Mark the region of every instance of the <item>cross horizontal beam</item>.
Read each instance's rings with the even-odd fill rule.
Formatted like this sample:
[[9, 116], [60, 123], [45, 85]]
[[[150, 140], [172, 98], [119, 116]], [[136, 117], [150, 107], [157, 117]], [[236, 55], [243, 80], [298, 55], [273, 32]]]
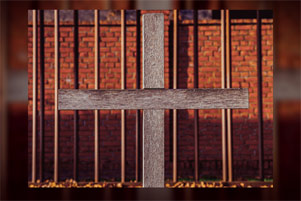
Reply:
[[111, 110], [118, 109], [132, 110], [141, 109], [204, 109], [247, 108], [249, 107], [248, 100], [248, 89], [230, 88], [232, 89], [151, 89], [129, 90], [89, 90], [67, 89], [60, 89], [58, 93], [58, 103], [59, 101], [58, 110], [100, 110], [109, 109]]

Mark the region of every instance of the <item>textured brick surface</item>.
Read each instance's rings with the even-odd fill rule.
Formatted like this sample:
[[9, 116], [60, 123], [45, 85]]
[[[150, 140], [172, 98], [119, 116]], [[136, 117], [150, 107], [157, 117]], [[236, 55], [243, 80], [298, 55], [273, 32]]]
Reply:
[[[249, 88], [249, 109], [243, 109], [233, 110], [233, 153], [234, 175], [235, 179], [256, 177], [258, 173], [257, 168], [258, 161], [257, 134], [257, 114], [256, 23], [256, 19], [232, 19], [231, 33], [232, 43], [232, 88], [238, 87]], [[273, 19], [262, 19], [262, 59], [263, 90], [264, 170], [267, 177], [272, 177], [273, 141]], [[199, 88], [221, 88], [221, 72], [220, 67], [221, 61], [220, 20], [200, 20], [198, 29], [199, 55]], [[199, 157], [200, 177], [214, 177], [221, 178], [222, 173], [221, 168], [221, 110], [199, 110]], [[100, 179], [120, 178], [121, 159], [120, 155], [120, 129], [121, 123], [119, 110], [102, 110], [100, 114], [100, 139], [99, 143], [100, 169]], [[54, 122], [54, 28], [51, 22], [46, 22], [44, 34], [45, 42], [45, 174], [46, 178], [53, 178]], [[100, 41], [99, 45], [100, 71], [99, 88], [104, 89], [120, 89], [121, 68], [120, 61], [121, 50], [120, 41], [120, 21], [113, 21], [107, 26], [99, 26]], [[179, 177], [189, 178], [194, 176], [194, 151], [193, 110], [178, 110], [178, 116], [178, 173]], [[80, 21], [78, 31], [79, 61], [79, 89], [94, 89], [94, 32], [93, 21]], [[79, 179], [92, 180], [94, 169], [94, 118], [93, 111], [79, 111]], [[178, 88], [193, 88], [193, 28], [191, 20], [181, 20], [179, 28]], [[64, 21], [60, 29], [60, 88], [73, 88], [73, 58], [74, 32], [73, 21]], [[73, 111], [61, 111], [60, 116], [60, 179], [72, 178], [73, 147]], [[172, 23], [170, 16], [170, 11], [164, 11], [164, 88], [172, 88]], [[135, 111], [129, 110], [127, 114], [126, 155], [126, 179], [134, 179], [135, 172]], [[136, 89], [136, 26], [127, 26], [127, 41], [126, 45], [127, 65], [127, 89]], [[32, 86], [32, 27], [28, 26], [28, 95], [29, 101], [28, 112], [28, 177], [31, 178]], [[170, 111], [165, 110], [165, 178], [172, 178], [172, 140]], [[136, 21], [127, 21], [127, 24], [134, 24]], [[142, 69], [141, 71], [141, 87], [142, 85]], [[101, 24], [107, 23], [101, 20]]]

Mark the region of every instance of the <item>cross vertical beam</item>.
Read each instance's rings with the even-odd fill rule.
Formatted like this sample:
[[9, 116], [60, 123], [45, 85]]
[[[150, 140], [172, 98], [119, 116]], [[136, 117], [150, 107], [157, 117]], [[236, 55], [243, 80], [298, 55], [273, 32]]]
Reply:
[[[143, 187], [164, 187], [164, 110], [144, 110], [143, 113], [143, 180], [142, 178]], [[143, 14], [142, 21], [143, 27], [142, 31], [143, 41], [143, 88], [164, 88], [164, 15], [161, 13]]]

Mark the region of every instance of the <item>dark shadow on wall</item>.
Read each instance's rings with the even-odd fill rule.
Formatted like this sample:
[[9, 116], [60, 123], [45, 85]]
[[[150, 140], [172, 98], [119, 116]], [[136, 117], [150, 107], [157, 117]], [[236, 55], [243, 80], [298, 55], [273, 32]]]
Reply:
[[[204, 179], [208, 178], [221, 179], [221, 155], [218, 151], [221, 149], [219, 137], [215, 133], [220, 134], [220, 122], [215, 119], [207, 119], [202, 115], [199, 114], [198, 131], [198, 166], [198, 175], [199, 179]], [[195, 170], [195, 149], [194, 144], [195, 140], [194, 135], [194, 110], [178, 110], [178, 179], [190, 179], [194, 180]], [[192, 87], [189, 84], [193, 83], [194, 68], [192, 59], [194, 59], [192, 42], [194, 40], [192, 35], [193, 31], [191, 31], [192, 25], [183, 25], [179, 26], [178, 65], [178, 88], [184, 89]], [[198, 52], [201, 52], [200, 48], [202, 45], [200, 43], [200, 39], [198, 39]], [[199, 63], [198, 67], [200, 71], [201, 62]], [[216, 112], [212, 110], [205, 110], [209, 112]], [[198, 72], [199, 76], [203, 72]]]
[[[192, 179], [194, 175], [194, 144], [194, 123], [193, 119], [189, 118], [188, 110], [178, 110], [178, 131], [177, 135], [178, 147], [178, 178], [187, 178]], [[188, 88], [188, 68], [194, 68], [189, 66], [189, 60], [190, 58], [188, 54], [189, 48], [189, 32], [188, 26], [179, 26], [178, 31], [179, 42], [178, 45], [178, 88], [183, 89]]]
[[[117, 120], [108, 120], [102, 122], [115, 128], [109, 129], [105, 127], [101, 129], [102, 141], [100, 146], [102, 146], [100, 154], [102, 158], [99, 171], [100, 175], [100, 180], [118, 180], [120, 173], [120, 150], [116, 147], [120, 147], [120, 141], [113, 140], [112, 132], [116, 132], [121, 123]], [[79, 181], [92, 181], [94, 178], [94, 144], [93, 137], [90, 133], [95, 131], [90, 127], [94, 125], [93, 113], [89, 123], [87, 120], [80, 131], [81, 135], [87, 138], [81, 143], [85, 144], [89, 143], [89, 145], [82, 145], [82, 158], [79, 162]], [[237, 167], [234, 172], [236, 180], [242, 180], [256, 177], [258, 173], [258, 157], [253, 155], [252, 150], [257, 150], [257, 141], [250, 142], [251, 138], [247, 135], [241, 135], [246, 143], [239, 145], [251, 151], [243, 153], [240, 158], [236, 157], [233, 165]], [[44, 180], [48, 179], [52, 181], [53, 177], [53, 115], [45, 115], [45, 138], [44, 175]], [[72, 178], [73, 162], [73, 144], [72, 140], [60, 141], [61, 146], [60, 161], [60, 180], [63, 180]], [[189, 141], [189, 146], [184, 143], [178, 153], [182, 158], [178, 161], [179, 173], [179, 177], [187, 179], [194, 175], [194, 160], [185, 160], [185, 158], [194, 158], [193, 151], [183, 153], [183, 149], [193, 150], [193, 144]], [[221, 168], [221, 158], [217, 160], [213, 160], [209, 157], [199, 160], [200, 166], [200, 177], [213, 178], [220, 174]], [[61, 118], [64, 123], [60, 131], [61, 136], [66, 139], [73, 134], [72, 130], [73, 126], [73, 115], [61, 115]], [[29, 117], [28, 126], [29, 124], [28, 157], [28, 179], [31, 180], [31, 117]], [[265, 158], [264, 163], [265, 178], [272, 178], [273, 162], [272, 158]], [[200, 118], [200, 122], [205, 127], [219, 127], [220, 121], [213, 121]], [[248, 128], [244, 129], [244, 133], [249, 133], [257, 127], [257, 122], [255, 118], [254, 120], [248, 120]], [[193, 118], [188, 117], [184, 120], [179, 120], [179, 124], [184, 124], [188, 121], [193, 122]], [[112, 114], [103, 114], [99, 116], [104, 119], [112, 118]], [[245, 123], [245, 120], [234, 122], [234, 126], [237, 127]], [[134, 122], [136, 116], [130, 115], [126, 120]], [[180, 140], [186, 137], [186, 134], [180, 130]], [[172, 178], [172, 170], [171, 166], [169, 171], [171, 175], [167, 175], [166, 179]], [[134, 179], [134, 172], [127, 176], [128, 179]], [[186, 130], [193, 133], [193, 130], [185, 126]], [[166, 158], [165, 164], [170, 163], [169, 158]], [[213, 150], [217, 147], [208, 143]], [[265, 121], [264, 124], [271, 124], [271, 121]], [[183, 142], [179, 141], [179, 149]], [[190, 163], [192, 167], [187, 166]], [[181, 111], [181, 116], [184, 111]], [[38, 156], [39, 150], [36, 155]]]

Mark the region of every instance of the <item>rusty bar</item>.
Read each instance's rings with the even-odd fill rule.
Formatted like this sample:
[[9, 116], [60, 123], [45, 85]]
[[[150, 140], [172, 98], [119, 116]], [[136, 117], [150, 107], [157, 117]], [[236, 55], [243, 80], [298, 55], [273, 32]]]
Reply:
[[[139, 89], [140, 89], [140, 68], [141, 64], [140, 60], [141, 40], [141, 20], [140, 22], [141, 15], [141, 11], [137, 9], [136, 14], [137, 25], [136, 28], [136, 72], [136, 88]], [[139, 161], [140, 151], [139, 145], [140, 137], [140, 110], [136, 110], [136, 127], [135, 146], [135, 176], [137, 183], [139, 180], [139, 173], [140, 165]]]
[[[74, 89], [78, 89], [78, 10], [74, 10]], [[78, 170], [77, 162], [78, 158], [78, 112], [76, 109], [74, 112], [74, 138], [73, 136], [74, 141], [73, 160], [73, 176], [74, 180], [77, 180]]]
[[39, 170], [39, 176], [41, 182], [43, 179], [43, 171], [44, 157], [43, 159], [44, 153], [44, 66], [45, 62], [44, 57], [44, 10], [41, 10], [39, 11], [40, 15], [40, 140], [39, 144], [40, 143]]
[[[126, 23], [125, 10], [121, 10], [121, 89], [125, 89], [126, 87], [126, 61]], [[126, 136], [125, 137], [126, 123], [126, 114], [125, 110], [121, 110], [121, 182], [125, 182], [125, 165], [126, 149], [125, 151], [126, 144], [125, 140]]]
[[[194, 88], [198, 88], [198, 10], [195, 9], [194, 12], [194, 26], [193, 24], [194, 30], [194, 72]], [[199, 130], [198, 125], [198, 110], [194, 110], [194, 137], [195, 161], [195, 181], [198, 181], [199, 172], [198, 169], [198, 152], [199, 148], [198, 143], [198, 134]]]
[[[178, 43], [178, 11], [175, 9], [173, 12], [174, 17], [173, 20], [174, 24], [173, 25], [173, 89], [177, 89], [177, 59], [178, 53], [177, 55]], [[173, 110], [173, 182], [176, 182], [177, 180], [177, 110]]]
[[[94, 181], [97, 182], [98, 182], [99, 174], [99, 143], [98, 145], [99, 138], [98, 140], [99, 133], [99, 129], [98, 125], [99, 121], [99, 112], [98, 110], [94, 110], [94, 118], [95, 122], [94, 135], [94, 158], [95, 162], [94, 171]], [[98, 83], [99, 72], [98, 68], [99, 64], [98, 60], [99, 48], [99, 36], [98, 38], [99, 32], [99, 23], [98, 18], [99, 20], [98, 12], [97, 8], [95, 11], [94, 9], [94, 16], [95, 40], [95, 51], [94, 56], [95, 78], [95, 89], [98, 89], [99, 81]]]
[[[221, 10], [221, 88], [225, 89], [226, 78], [225, 74], [226, 68], [226, 50], [225, 52], [226, 47], [225, 22], [225, 10]], [[227, 154], [226, 135], [226, 110], [224, 109], [222, 109], [222, 179], [225, 183], [227, 179]]]
[[264, 180], [264, 174], [263, 161], [264, 157], [263, 152], [263, 121], [262, 94], [262, 61], [261, 34], [261, 19], [260, 12], [261, 11], [257, 10], [257, 71], [258, 87], [257, 85], [258, 91], [257, 97], [258, 103], [258, 140], [259, 146], [258, 144], [259, 162], [259, 176], [260, 180]]
[[[230, 15], [230, 11], [228, 10], [226, 10], [226, 82], [227, 88], [231, 88], [231, 32]], [[231, 109], [227, 109], [227, 143], [228, 157], [227, 155], [228, 161], [228, 180], [230, 183], [233, 179], [232, 168], [232, 113]]]
[[32, 110], [32, 182], [36, 182], [36, 130], [37, 126], [36, 124], [37, 118], [36, 120], [37, 106], [37, 75], [38, 53], [38, 49], [37, 45], [38, 41], [37, 39], [38, 35], [37, 20], [37, 12], [38, 11], [34, 10], [32, 11], [33, 17], [33, 79], [33, 83]]
[[59, 119], [58, 102], [58, 98], [59, 78], [59, 12], [58, 10], [54, 10], [54, 32], [55, 52], [55, 99], [55, 106], [54, 111], [55, 109], [54, 118], [54, 182], [58, 182], [58, 150], [58, 144], [59, 130], [58, 126]]

